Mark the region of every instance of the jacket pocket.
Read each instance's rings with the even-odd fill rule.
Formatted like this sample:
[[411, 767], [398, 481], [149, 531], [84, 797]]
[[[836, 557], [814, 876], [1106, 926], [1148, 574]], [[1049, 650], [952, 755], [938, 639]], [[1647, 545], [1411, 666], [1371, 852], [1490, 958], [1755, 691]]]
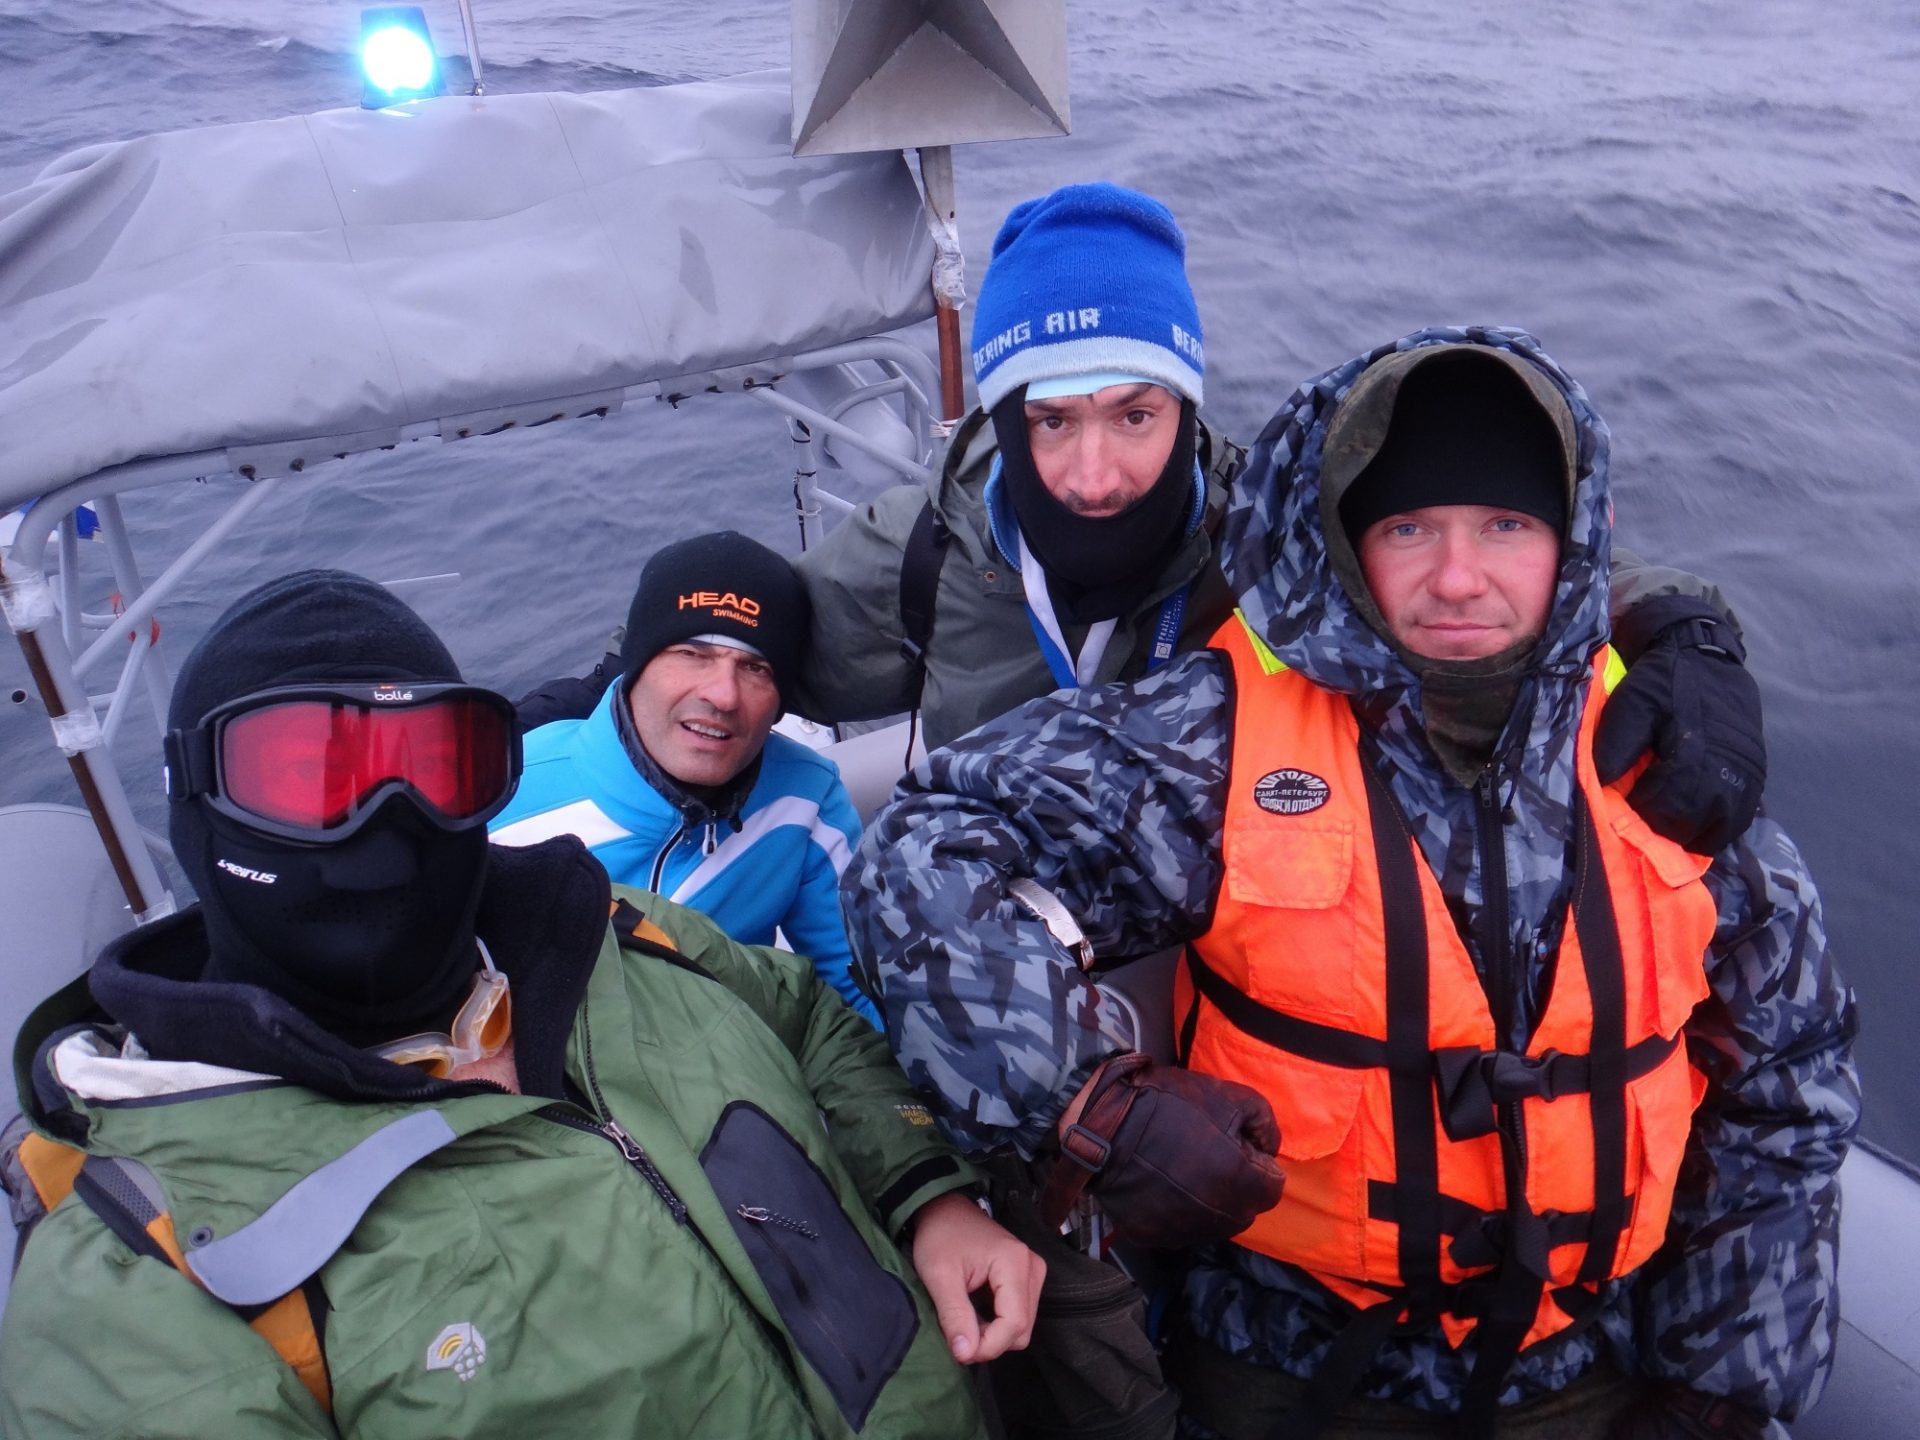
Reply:
[[[1356, 969], [1349, 961], [1354, 945], [1354, 913], [1348, 899], [1353, 882], [1355, 839], [1353, 822], [1347, 818], [1319, 819], [1252, 813], [1240, 818], [1226, 852], [1224, 895], [1242, 907], [1243, 947], [1248, 956], [1246, 992], [1259, 1002], [1311, 1020], [1345, 1026], [1356, 1018]], [[1284, 920], [1294, 950], [1278, 954], [1269, 937]]]
[[880, 1391], [901, 1365], [917, 1333], [919, 1318], [907, 1285], [882, 1266], [843, 1209], [835, 1189], [799, 1144], [760, 1108], [738, 1100], [724, 1110], [701, 1155], [701, 1163], [736, 1235], [773, 1301], [793, 1347], [826, 1384], [848, 1426], [859, 1431]]
[[1277, 1158], [1286, 1179], [1281, 1201], [1238, 1242], [1316, 1271], [1352, 1278], [1369, 1277], [1366, 1247], [1367, 1172], [1361, 1112], [1372, 1072], [1330, 1066], [1267, 1047], [1225, 1026], [1202, 1028], [1189, 1063], [1193, 1069], [1250, 1084], [1270, 1100], [1281, 1132]]
[[[1649, 987], [1632, 974], [1627, 977], [1630, 1033], [1639, 1019], [1647, 1032], [1670, 1036], [1679, 1033], [1697, 1004], [1707, 996], [1706, 959], [1715, 931], [1715, 905], [1701, 878], [1712, 862], [1656, 835], [1637, 814], [1624, 808], [1613, 818], [1614, 831], [1641, 862], [1647, 909], [1637, 919], [1648, 926], [1657, 970]], [[1630, 914], [1615, 901], [1624, 944], [1630, 939], [1624, 932]]]
[[1636, 1186], [1621, 1269], [1643, 1265], [1664, 1242], [1669, 1226], [1671, 1206], [1694, 1116], [1706, 1088], [1706, 1079], [1687, 1062], [1684, 1047], [1663, 1066], [1629, 1086], [1629, 1146], [1627, 1175]]

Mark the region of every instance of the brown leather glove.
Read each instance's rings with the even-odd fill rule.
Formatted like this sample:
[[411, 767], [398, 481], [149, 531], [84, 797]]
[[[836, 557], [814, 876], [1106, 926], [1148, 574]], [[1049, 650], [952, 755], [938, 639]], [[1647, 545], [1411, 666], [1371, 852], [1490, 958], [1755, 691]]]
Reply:
[[1041, 1198], [1043, 1218], [1058, 1227], [1082, 1191], [1090, 1188], [1122, 1238], [1154, 1248], [1177, 1248], [1230, 1238], [1279, 1201], [1284, 1179], [1274, 1157], [1281, 1137], [1271, 1107], [1257, 1091], [1237, 1083], [1173, 1067], [1156, 1066], [1145, 1054], [1129, 1053], [1106, 1061], [1092, 1076], [1078, 1121], [1067, 1128]]
[[1651, 1384], [1641, 1397], [1615, 1418], [1608, 1432], [1608, 1440], [1762, 1440], [1769, 1430], [1767, 1418], [1728, 1401], [1673, 1383]]

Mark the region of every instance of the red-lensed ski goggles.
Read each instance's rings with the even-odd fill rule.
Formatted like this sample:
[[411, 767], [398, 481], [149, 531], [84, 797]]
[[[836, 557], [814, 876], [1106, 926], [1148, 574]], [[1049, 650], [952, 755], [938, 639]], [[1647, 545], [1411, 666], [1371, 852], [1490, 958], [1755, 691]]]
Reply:
[[176, 801], [202, 796], [213, 809], [258, 831], [290, 839], [329, 842], [351, 836], [393, 793], [408, 792], [444, 830], [460, 831], [484, 824], [504, 807], [521, 772], [522, 748], [512, 705], [496, 692], [461, 684], [396, 683], [299, 686], [267, 690], [216, 707], [196, 728], [171, 731], [165, 738], [168, 794]]

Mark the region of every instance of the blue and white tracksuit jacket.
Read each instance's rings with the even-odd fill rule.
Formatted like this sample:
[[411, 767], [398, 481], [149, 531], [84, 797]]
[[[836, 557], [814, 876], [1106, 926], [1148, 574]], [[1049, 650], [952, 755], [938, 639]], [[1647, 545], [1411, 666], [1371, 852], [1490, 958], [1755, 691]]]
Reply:
[[779, 734], [769, 735], [753, 785], [733, 818], [713, 815], [697, 802], [671, 799], [637, 770], [622, 741], [613, 711], [625, 688], [615, 684], [586, 719], [559, 721], [534, 730], [524, 738], [524, 772], [516, 794], [490, 827], [493, 843], [521, 847], [565, 833], [579, 837], [617, 883], [648, 889], [707, 914], [735, 941], [771, 945], [777, 927], [794, 950], [811, 958], [817, 974], [878, 1028], [877, 1011], [852, 980], [850, 948], [840, 910], [837, 884], [861, 829], [834, 762]]

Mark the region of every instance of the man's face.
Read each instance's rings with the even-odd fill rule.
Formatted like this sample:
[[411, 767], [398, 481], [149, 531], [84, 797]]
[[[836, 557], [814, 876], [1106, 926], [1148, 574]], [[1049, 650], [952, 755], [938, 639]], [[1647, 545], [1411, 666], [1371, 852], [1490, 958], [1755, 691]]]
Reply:
[[771, 665], [763, 658], [729, 646], [687, 640], [665, 647], [646, 664], [632, 684], [628, 702], [637, 733], [648, 754], [667, 774], [688, 785], [719, 785], [731, 780], [760, 753], [781, 707]]
[[1413, 654], [1442, 661], [1487, 658], [1542, 632], [1550, 608], [1559, 560], [1559, 535], [1542, 520], [1519, 512], [1479, 505], [1448, 505], [1423, 508], [1384, 517], [1361, 534], [1357, 555], [1375, 601], [1393, 636]]
[[1040, 479], [1053, 498], [1078, 515], [1097, 518], [1118, 514], [1145, 495], [1162, 473], [1176, 442], [1181, 406], [1179, 399], [1163, 387], [1148, 383], [1112, 385], [1087, 395], [1059, 397], [1027, 402], [1025, 408], [1031, 454]]

